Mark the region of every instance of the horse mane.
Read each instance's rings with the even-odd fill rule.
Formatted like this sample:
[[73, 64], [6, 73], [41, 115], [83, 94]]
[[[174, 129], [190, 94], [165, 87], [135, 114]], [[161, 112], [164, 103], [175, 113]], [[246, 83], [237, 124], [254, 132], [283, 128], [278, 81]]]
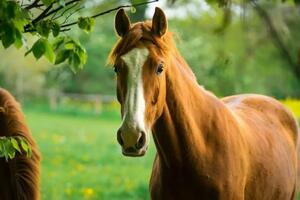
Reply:
[[184, 69], [184, 71], [188, 73], [193, 79], [197, 79], [194, 74], [186, 62], [182, 57], [177, 49], [172, 32], [168, 31], [160, 38], [152, 33], [152, 21], [147, 21], [143, 22], [139, 22], [131, 25], [131, 27], [127, 34], [120, 38], [112, 49], [109, 55], [107, 63], [111, 65], [115, 65], [118, 58], [125, 54], [134, 48], [141, 45], [144, 46], [149, 46], [149, 44], [154, 44], [159, 51], [163, 57], [170, 57], [170, 55], [173, 55], [173, 63], [178, 66]]
[[20, 154], [18, 152], [14, 158], [6, 162], [4, 158], [0, 158], [0, 199], [9, 200], [35, 200], [39, 199], [39, 191], [40, 161], [40, 156], [39, 151], [32, 137], [19, 104], [11, 94], [7, 91], [1, 88], [0, 89], [0, 137], [4, 137], [19, 136], [24, 137], [29, 143], [31, 147], [32, 151], [31, 157], [27, 157], [24, 153]]

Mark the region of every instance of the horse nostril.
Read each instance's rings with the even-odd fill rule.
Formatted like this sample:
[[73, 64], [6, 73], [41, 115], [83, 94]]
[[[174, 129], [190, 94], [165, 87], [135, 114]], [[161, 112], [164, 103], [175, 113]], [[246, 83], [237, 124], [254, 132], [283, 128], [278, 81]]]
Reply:
[[121, 130], [119, 129], [117, 133], [117, 140], [120, 145], [123, 146], [124, 143], [121, 136]]
[[143, 148], [146, 142], [146, 136], [144, 132], [141, 132], [141, 135], [139, 139], [138, 140], [138, 141], [135, 146], [137, 150], [138, 149], [139, 150], [140, 148], [141, 150], [142, 146]]

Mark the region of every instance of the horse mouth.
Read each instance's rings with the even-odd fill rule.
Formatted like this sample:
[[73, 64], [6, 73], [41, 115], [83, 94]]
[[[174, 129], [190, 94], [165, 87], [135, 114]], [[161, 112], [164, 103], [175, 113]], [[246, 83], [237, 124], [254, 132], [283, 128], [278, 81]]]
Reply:
[[122, 149], [122, 153], [124, 156], [133, 157], [139, 157], [144, 156], [147, 150], [147, 148], [144, 148], [140, 150], [137, 150], [133, 148], [125, 148], [127, 149]]

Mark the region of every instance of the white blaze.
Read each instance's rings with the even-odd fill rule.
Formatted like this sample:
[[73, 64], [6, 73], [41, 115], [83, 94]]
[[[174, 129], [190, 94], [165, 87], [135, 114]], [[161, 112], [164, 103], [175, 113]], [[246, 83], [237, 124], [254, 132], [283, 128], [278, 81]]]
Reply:
[[128, 68], [127, 87], [127, 92], [125, 100], [124, 111], [124, 115], [122, 125], [122, 127], [130, 130], [134, 130], [138, 129], [142, 131], [146, 131], [145, 122], [144, 124], [145, 104], [142, 74], [144, 64], [148, 57], [149, 53], [148, 49], [144, 48], [135, 48], [126, 54], [122, 56], [122, 58], [126, 64]]

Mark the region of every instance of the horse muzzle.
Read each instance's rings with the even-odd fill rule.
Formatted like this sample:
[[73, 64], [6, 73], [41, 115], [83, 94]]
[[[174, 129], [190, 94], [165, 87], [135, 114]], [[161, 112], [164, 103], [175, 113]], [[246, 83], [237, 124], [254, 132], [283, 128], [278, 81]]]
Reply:
[[123, 155], [128, 156], [134, 157], [143, 156], [146, 152], [148, 147], [147, 140], [147, 136], [145, 132], [146, 131], [134, 130], [122, 130], [122, 128], [120, 128], [117, 133], [117, 138], [118, 142], [121, 146]]

